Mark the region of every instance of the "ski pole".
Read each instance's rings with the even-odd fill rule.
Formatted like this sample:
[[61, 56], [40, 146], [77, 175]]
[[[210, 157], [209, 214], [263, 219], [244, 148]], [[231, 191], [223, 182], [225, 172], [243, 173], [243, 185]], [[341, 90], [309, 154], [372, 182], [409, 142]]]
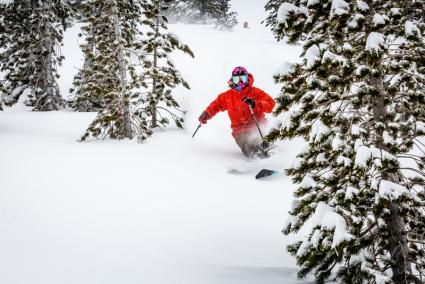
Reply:
[[201, 124], [200, 122], [194, 133], [192, 137], [193, 139], [194, 137], [198, 131], [202, 126], [202, 122]]
[[256, 118], [253, 110], [251, 105], [248, 105], [252, 116], [253, 118], [257, 128], [259, 132], [262, 139], [264, 140], [264, 136], [263, 135], [258, 122]]

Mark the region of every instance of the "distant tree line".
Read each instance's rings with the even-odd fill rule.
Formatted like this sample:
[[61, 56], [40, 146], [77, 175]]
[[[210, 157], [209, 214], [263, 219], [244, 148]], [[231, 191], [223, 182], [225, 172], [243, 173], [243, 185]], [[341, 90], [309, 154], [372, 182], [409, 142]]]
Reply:
[[193, 23], [198, 24], [214, 24], [217, 28], [231, 30], [238, 22], [236, 18], [237, 13], [229, 10], [231, 9], [230, 0], [177, 0], [172, 2], [167, 12], [167, 15], [171, 22]]

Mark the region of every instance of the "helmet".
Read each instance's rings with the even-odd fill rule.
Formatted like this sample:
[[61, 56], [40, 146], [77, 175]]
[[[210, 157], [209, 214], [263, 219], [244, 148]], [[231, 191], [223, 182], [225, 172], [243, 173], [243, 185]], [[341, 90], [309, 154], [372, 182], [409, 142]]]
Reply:
[[[241, 66], [237, 66], [239, 67], [235, 67], [232, 72], [232, 77], [229, 81], [229, 83], [230, 87], [235, 89], [239, 91], [241, 91], [246, 88], [249, 84], [248, 75], [248, 73], [247, 69]], [[236, 76], [240, 76], [240, 78], [244, 78], [243, 80], [239, 80], [239, 78], [235, 78], [237, 80], [233, 80], [234, 78]]]
[[248, 72], [246, 68], [239, 66], [237, 67], [235, 67], [232, 72], [232, 76], [244, 75], [248, 75]]

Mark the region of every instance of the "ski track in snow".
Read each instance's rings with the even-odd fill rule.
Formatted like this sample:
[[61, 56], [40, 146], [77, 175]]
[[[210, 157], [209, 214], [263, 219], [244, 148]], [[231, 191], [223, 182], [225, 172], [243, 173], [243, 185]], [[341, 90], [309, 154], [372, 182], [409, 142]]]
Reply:
[[[312, 283], [311, 280], [297, 281], [295, 260], [288, 255], [285, 248], [292, 238], [282, 236], [281, 230], [291, 203], [294, 186], [289, 178], [283, 175], [260, 181], [254, 179], [255, 174], [231, 175], [226, 172], [227, 168], [244, 160], [230, 134], [230, 123], [226, 113], [219, 114], [199, 131], [195, 139], [190, 137], [197, 124], [197, 116], [219, 93], [226, 90], [226, 83], [234, 66], [242, 65], [255, 75], [256, 85], [275, 97], [279, 92], [279, 87], [273, 83], [272, 75], [284, 61], [296, 61], [300, 50], [275, 41], [272, 35], [264, 27], [256, 26], [249, 30], [238, 28], [233, 33], [217, 31], [207, 26], [171, 25], [170, 29], [193, 49], [196, 59], [175, 53], [174, 61], [192, 87], [190, 91], [177, 88], [176, 93], [188, 111], [185, 131], [170, 129], [158, 132], [143, 145], [128, 141], [92, 141], [85, 143], [76, 142], [96, 114], [64, 111], [47, 113], [33, 113], [20, 106], [0, 112], [0, 146], [2, 150], [0, 167], [0, 283], [64, 284], [123, 283], [236, 283]], [[82, 64], [81, 53], [78, 47], [78, 28], [74, 27], [66, 33], [64, 52], [66, 60], [60, 70], [62, 76], [59, 82], [63, 96], [67, 96], [74, 75]], [[273, 160], [274, 165], [282, 169], [290, 165], [303, 144], [298, 141], [280, 142]]]

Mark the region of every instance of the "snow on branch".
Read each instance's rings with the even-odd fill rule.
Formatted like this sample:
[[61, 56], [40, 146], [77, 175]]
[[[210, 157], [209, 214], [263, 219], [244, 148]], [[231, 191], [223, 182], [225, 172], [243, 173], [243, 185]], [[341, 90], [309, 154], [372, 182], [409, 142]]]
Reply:
[[320, 61], [320, 50], [319, 46], [315, 44], [315, 45], [310, 46], [306, 51], [304, 57], [304, 58], [306, 61], [306, 67], [309, 69], [313, 67], [316, 63], [316, 62]]
[[402, 195], [407, 196], [411, 195], [410, 194], [406, 187], [386, 180], [381, 180], [379, 187], [379, 194], [382, 196], [386, 197], [386, 199], [395, 200], [399, 199]]
[[320, 3], [320, 0], [308, 0], [307, 5], [307, 7], [311, 7], [315, 5]]
[[318, 142], [324, 135], [330, 131], [330, 130], [321, 120], [317, 120], [312, 126], [311, 128], [310, 137], [310, 143], [313, 142]]
[[367, 160], [375, 158], [385, 160], [397, 160], [397, 158], [393, 155], [384, 150], [372, 147], [370, 147], [362, 145], [362, 146], [358, 147], [357, 152], [356, 150], [355, 165], [358, 167], [363, 168], [367, 168]]
[[308, 11], [304, 8], [300, 8], [290, 3], [285, 2], [285, 3], [282, 4], [278, 10], [277, 15], [277, 22], [286, 24], [289, 17], [291, 13], [296, 14], [306, 14], [304, 15], [308, 16]]
[[373, 16], [373, 20], [372, 20], [374, 27], [382, 25], [385, 25], [387, 17], [385, 17], [382, 15], [378, 13], [377, 13]]
[[290, 75], [294, 72], [295, 72], [295, 64], [288, 62], [284, 62], [275, 73], [274, 76], [282, 77]]
[[355, 238], [347, 231], [347, 225], [343, 217], [334, 211], [334, 208], [321, 201], [317, 204], [315, 212], [311, 217], [312, 226], [315, 227], [319, 226], [324, 229], [330, 230], [334, 230], [333, 240], [332, 244], [332, 248], [334, 248], [344, 241], [346, 241]]
[[300, 188], [306, 189], [310, 189], [316, 186], [317, 184], [314, 180], [310, 175], [306, 175], [303, 179], [300, 185]]
[[331, 10], [331, 14], [340, 16], [348, 13], [349, 5], [348, 3], [343, 0], [333, 0], [332, 3]]
[[343, 65], [344, 66], [346, 66], [348, 61], [344, 56], [338, 55], [329, 51], [325, 51], [325, 52], [323, 55], [322, 62], [324, 63], [330, 61], [328, 62], [335, 63], [339, 63]]
[[369, 5], [363, 1], [357, 1], [357, 8], [361, 11], [365, 11], [369, 10]]
[[382, 47], [385, 41], [384, 36], [382, 33], [376, 32], [371, 32], [368, 36], [366, 43], [366, 50], [378, 53], [381, 51], [382, 51]]
[[425, 133], [425, 123], [421, 121], [417, 121], [416, 124], [416, 131], [418, 132]]
[[420, 29], [412, 22], [411, 21], [407, 21], [405, 24], [405, 32], [407, 36], [417, 36], [421, 34]]

